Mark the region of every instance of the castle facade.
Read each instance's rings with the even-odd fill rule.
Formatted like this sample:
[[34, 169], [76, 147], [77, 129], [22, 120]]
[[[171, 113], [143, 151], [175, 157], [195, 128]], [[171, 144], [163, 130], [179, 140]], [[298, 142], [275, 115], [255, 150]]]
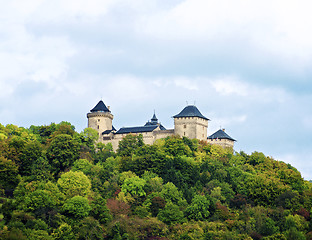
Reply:
[[197, 139], [205, 141], [211, 144], [217, 144], [223, 147], [233, 148], [235, 140], [225, 133], [224, 129], [220, 130], [209, 136], [207, 136], [208, 123], [209, 119], [202, 115], [196, 106], [192, 105], [187, 106], [178, 114], [174, 116], [174, 129], [167, 129], [160, 123], [159, 123], [155, 113], [150, 121], [147, 122], [144, 126], [130, 127], [124, 127], [116, 130], [113, 125], [113, 116], [109, 107], [106, 106], [102, 100], [87, 114], [88, 122], [88, 127], [97, 130], [99, 135], [99, 142], [107, 143], [111, 143], [115, 152], [117, 149], [120, 141], [128, 134], [136, 134], [134, 135], [142, 134], [144, 143], [147, 144], [153, 144], [158, 139], [165, 138], [169, 136], [176, 135], [183, 137], [187, 137], [191, 139]]

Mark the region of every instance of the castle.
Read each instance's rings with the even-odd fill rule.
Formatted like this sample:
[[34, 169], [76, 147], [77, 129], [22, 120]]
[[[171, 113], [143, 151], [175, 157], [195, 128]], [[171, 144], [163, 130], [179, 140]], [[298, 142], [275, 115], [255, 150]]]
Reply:
[[87, 114], [88, 122], [88, 127], [97, 130], [99, 134], [99, 141], [106, 144], [111, 143], [115, 151], [117, 150], [120, 139], [121, 140], [128, 134], [142, 134], [144, 143], [147, 144], [153, 144], [158, 139], [165, 138], [169, 136], [176, 135], [183, 137], [187, 137], [191, 139], [197, 139], [206, 141], [211, 144], [216, 144], [225, 147], [233, 148], [235, 140], [225, 133], [224, 128], [207, 137], [208, 123], [209, 119], [202, 115], [196, 106], [192, 105], [187, 106], [178, 114], [174, 116], [174, 129], [167, 129], [159, 123], [155, 113], [150, 121], [147, 122], [144, 126], [132, 127], [122, 127], [117, 131], [112, 124], [113, 118], [110, 108], [106, 106], [101, 99], [96, 106]]

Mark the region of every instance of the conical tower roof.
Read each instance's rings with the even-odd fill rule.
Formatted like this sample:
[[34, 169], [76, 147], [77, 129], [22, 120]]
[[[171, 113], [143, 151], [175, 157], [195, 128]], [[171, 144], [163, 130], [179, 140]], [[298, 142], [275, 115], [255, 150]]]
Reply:
[[233, 141], [237, 141], [231, 137], [227, 134], [224, 132], [226, 131], [221, 129], [219, 130], [208, 137], [208, 139], [228, 139]]
[[152, 123], [156, 123], [157, 124], [158, 123], [158, 119], [155, 114], [155, 111], [151, 120]]
[[110, 112], [110, 111], [106, 106], [102, 100], [100, 100], [96, 106], [92, 109], [91, 108], [90, 112]]

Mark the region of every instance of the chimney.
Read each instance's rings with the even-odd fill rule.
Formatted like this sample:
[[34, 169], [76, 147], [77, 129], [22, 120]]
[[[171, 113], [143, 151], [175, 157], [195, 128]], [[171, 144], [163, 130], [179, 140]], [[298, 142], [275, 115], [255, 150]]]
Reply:
[[225, 128], [224, 128], [221, 130], [225, 132]]
[[110, 106], [107, 106], [107, 107], [110, 112]]

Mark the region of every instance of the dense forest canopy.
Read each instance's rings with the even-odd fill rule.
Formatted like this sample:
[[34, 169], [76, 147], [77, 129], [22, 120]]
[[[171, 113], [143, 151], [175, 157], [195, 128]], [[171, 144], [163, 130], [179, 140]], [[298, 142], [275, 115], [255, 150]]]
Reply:
[[32, 126], [28, 129], [11, 125], [4, 126], [0, 124], [0, 192], [1, 196], [0, 231], [0, 239], [175, 239], [312, 239], [312, 221], [310, 217], [312, 204], [312, 183], [304, 180], [296, 169], [290, 165], [265, 156], [261, 151], [250, 154], [238, 152], [205, 142], [176, 136], [158, 140], [152, 145], [144, 144], [141, 135], [137, 136], [129, 134], [120, 143], [117, 152], [113, 152], [111, 144], [96, 143], [98, 136], [97, 131], [87, 128], [81, 133], [76, 132], [74, 126], [67, 122], [45, 126]]

